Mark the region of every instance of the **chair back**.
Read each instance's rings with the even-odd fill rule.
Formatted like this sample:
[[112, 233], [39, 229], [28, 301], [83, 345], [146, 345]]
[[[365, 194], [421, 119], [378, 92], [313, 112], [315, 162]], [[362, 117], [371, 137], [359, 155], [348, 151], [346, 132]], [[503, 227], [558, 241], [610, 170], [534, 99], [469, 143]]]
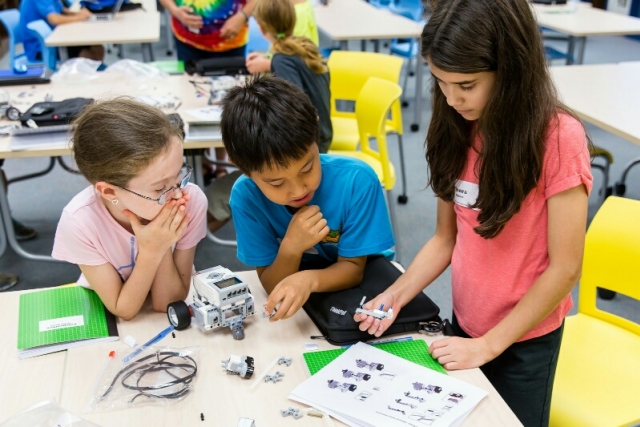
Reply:
[[254, 17], [250, 17], [249, 22], [249, 40], [247, 46], [247, 52], [267, 52], [270, 48], [270, 43], [265, 38], [262, 33], [258, 24]]
[[630, 331], [640, 336], [640, 325], [636, 323], [613, 314], [599, 310], [596, 306], [597, 287], [608, 289], [625, 295], [640, 301], [640, 201], [611, 196], [607, 198], [595, 216], [591, 223], [586, 236], [582, 275], [580, 283], [578, 312], [582, 313], [610, 323]]
[[401, 15], [409, 19], [419, 22], [423, 19], [424, 13], [424, 8], [421, 0], [394, 0], [390, 2], [388, 7], [391, 12]]
[[18, 9], [7, 9], [9, 10], [0, 11], [0, 21], [4, 26], [8, 34], [9, 64], [10, 69], [14, 69], [16, 57], [16, 52], [15, 45], [22, 42], [22, 36], [19, 28], [20, 20], [20, 13]]
[[57, 53], [57, 49], [46, 45], [45, 41], [52, 31], [48, 24], [43, 20], [37, 20], [27, 24], [27, 28], [34, 33], [40, 44], [43, 61], [46, 67], [52, 70], [56, 71]]
[[[330, 73], [331, 109], [331, 117], [354, 118], [356, 113], [336, 110], [336, 100], [355, 101], [357, 106], [357, 101], [363, 87], [370, 77], [382, 79], [394, 83], [398, 83], [403, 62], [401, 58], [383, 54], [368, 52], [336, 51], [331, 53], [327, 63]], [[402, 120], [400, 99], [393, 104], [391, 111], [391, 116], [387, 123], [395, 132], [402, 134]]]
[[[392, 171], [388, 154], [385, 125], [389, 111], [393, 104], [399, 100], [402, 93], [401, 87], [396, 83], [371, 76], [364, 84], [356, 102], [355, 112], [358, 125], [360, 141], [360, 152], [376, 159], [380, 162], [383, 174], [383, 184], [386, 190], [391, 190], [395, 183], [395, 175]], [[377, 139], [377, 152], [371, 147], [369, 141], [370, 136]]]

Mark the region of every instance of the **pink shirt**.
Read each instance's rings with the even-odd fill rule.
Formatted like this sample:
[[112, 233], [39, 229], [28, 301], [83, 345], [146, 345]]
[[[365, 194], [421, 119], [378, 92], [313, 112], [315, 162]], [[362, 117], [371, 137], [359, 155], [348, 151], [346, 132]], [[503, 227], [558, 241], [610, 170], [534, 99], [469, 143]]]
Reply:
[[[71, 263], [96, 266], [108, 263], [114, 266], [124, 282], [128, 279], [133, 269], [138, 252], [138, 244], [135, 236], [122, 227], [109, 213], [93, 186], [89, 186], [74, 197], [64, 209], [57, 228], [52, 255], [56, 259], [63, 260]], [[175, 249], [184, 250], [193, 247], [206, 236], [206, 225], [207, 199], [201, 189], [193, 184], [188, 184], [188, 192], [191, 197], [186, 210], [190, 215], [190, 220], [181, 238], [175, 245]], [[82, 286], [91, 287], [85, 277], [81, 275], [77, 283]]]
[[[467, 165], [457, 186], [454, 208], [457, 218], [457, 235], [451, 263], [452, 273], [453, 309], [461, 327], [472, 337], [480, 337], [491, 329], [509, 313], [549, 265], [548, 246], [548, 222], [547, 199], [561, 192], [583, 184], [590, 194], [593, 179], [590, 166], [590, 157], [584, 130], [580, 122], [565, 114], [559, 113], [559, 127], [555, 119], [548, 132], [542, 173], [537, 187], [527, 195], [519, 212], [514, 215], [498, 236], [492, 239], [484, 239], [473, 230], [479, 225], [477, 219], [478, 211], [463, 205], [465, 197], [475, 203], [473, 191], [477, 190], [478, 178], [473, 169], [479, 155], [473, 148], [469, 148]], [[571, 296], [567, 295], [548, 317], [522, 337], [520, 341], [542, 336], [558, 328], [573, 304]], [[478, 147], [482, 145], [479, 137], [474, 143]]]

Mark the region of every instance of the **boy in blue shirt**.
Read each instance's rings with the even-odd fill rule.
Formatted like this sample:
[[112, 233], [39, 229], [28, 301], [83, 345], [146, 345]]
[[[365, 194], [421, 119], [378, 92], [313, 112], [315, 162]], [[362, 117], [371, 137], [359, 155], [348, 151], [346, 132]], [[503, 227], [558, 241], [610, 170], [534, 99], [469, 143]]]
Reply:
[[376, 173], [363, 162], [349, 158], [319, 154], [317, 143], [319, 132], [317, 112], [306, 94], [294, 84], [275, 77], [255, 77], [244, 86], [231, 89], [223, 102], [223, 112], [221, 121], [222, 137], [230, 159], [243, 173], [233, 187], [230, 203], [237, 236], [239, 261], [255, 267], [263, 286], [270, 295], [265, 305], [265, 313], [270, 314], [277, 307], [271, 321], [289, 318], [307, 301], [311, 292], [328, 292], [354, 287], [362, 281], [367, 256], [377, 254], [392, 247], [395, 243], [381, 186]]
[[[42, 55], [39, 41], [33, 33], [27, 28], [27, 24], [37, 20], [44, 20], [52, 29], [59, 25], [86, 20], [90, 18], [91, 12], [87, 9], [83, 8], [76, 12], [72, 12], [63, 5], [62, 0], [22, 0], [20, 6], [20, 24], [19, 29], [23, 38], [23, 47], [28, 59], [33, 62], [42, 59]], [[101, 44], [92, 46], [71, 46], [67, 48], [69, 58], [78, 57], [83, 57], [99, 61], [104, 60], [104, 48]], [[86, 31], [90, 31], [89, 26]]]

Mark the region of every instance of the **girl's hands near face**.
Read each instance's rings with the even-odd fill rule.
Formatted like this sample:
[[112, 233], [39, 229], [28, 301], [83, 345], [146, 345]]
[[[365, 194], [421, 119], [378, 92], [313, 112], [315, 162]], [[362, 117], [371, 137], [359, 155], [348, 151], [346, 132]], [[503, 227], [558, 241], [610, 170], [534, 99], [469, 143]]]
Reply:
[[177, 242], [182, 235], [188, 224], [189, 216], [186, 212], [185, 200], [182, 198], [177, 200], [173, 200], [163, 206], [159, 214], [146, 225], [142, 225], [138, 217], [132, 212], [124, 209], [123, 214], [127, 216], [131, 224], [133, 232], [137, 239], [141, 251], [155, 252], [162, 256], [173, 244]]
[[435, 341], [429, 346], [429, 352], [447, 370], [453, 370], [475, 368], [483, 365], [497, 357], [492, 350], [484, 337], [474, 338], [450, 337]]
[[372, 310], [380, 308], [383, 304], [383, 311], [387, 311], [389, 308], [393, 308], [393, 318], [381, 320], [365, 314], [355, 314], [353, 319], [357, 322], [360, 322], [359, 329], [362, 331], [368, 331], [368, 333], [377, 337], [380, 337], [385, 330], [388, 329], [395, 319], [400, 311], [401, 306], [397, 303], [392, 295], [388, 293], [382, 293], [372, 300], [371, 300], [364, 304], [363, 308], [367, 310]]

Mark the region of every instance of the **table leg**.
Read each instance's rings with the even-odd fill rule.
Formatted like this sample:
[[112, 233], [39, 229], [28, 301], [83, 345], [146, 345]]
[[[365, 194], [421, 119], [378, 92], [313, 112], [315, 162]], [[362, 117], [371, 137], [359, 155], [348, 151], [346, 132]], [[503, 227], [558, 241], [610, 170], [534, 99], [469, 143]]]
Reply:
[[[194, 170], [193, 179], [194, 177], [194, 183], [200, 187], [204, 192], [204, 184], [202, 166], [202, 156], [198, 150], [194, 150], [191, 154], [187, 154], [187, 161]], [[210, 240], [219, 245], [224, 246], [237, 246], [237, 242], [232, 240], [227, 240], [218, 238], [214, 234], [209, 231], [207, 226], [207, 236]]]
[[340, 49], [346, 51], [348, 50], [348, 40], [341, 40], [340, 43]]
[[[419, 130], [421, 109], [422, 97], [422, 91], [424, 63], [424, 59], [420, 55], [420, 53], [418, 53], [418, 57], [416, 59], [416, 65], [415, 104], [415, 108], [414, 123], [411, 124], [411, 131], [415, 132]], [[418, 51], [421, 52], [421, 40], [422, 39], [418, 38]]]
[[586, 44], [587, 38], [585, 37], [580, 37], [581, 44], [578, 56], [576, 60], [576, 64], [580, 65], [583, 64], [583, 61]]
[[0, 173], [0, 211], [4, 228], [7, 244], [20, 256], [27, 259], [38, 261], [62, 262], [49, 256], [33, 254], [23, 249], [17, 241], [14, 233], [7, 193], [5, 189], [6, 181], [4, 175]]
[[575, 46], [576, 39], [575, 37], [570, 35], [568, 38], [568, 50], [567, 52], [568, 56], [566, 60], [566, 65], [570, 65], [574, 64]]
[[374, 39], [374, 51], [377, 53], [381, 52], [380, 51], [380, 40], [376, 39], [375, 41]]
[[363, 52], [367, 50], [366, 45], [366, 40], [361, 40], [361, 51], [363, 51]]
[[143, 43], [142, 46], [143, 62], [150, 62], [154, 61], [154, 56], [152, 48], [150, 43]]
[[58, 51], [60, 59], [61, 64], [62, 63], [69, 59], [68, 48], [65, 46], [61, 46], [63, 47], [58, 47]]

